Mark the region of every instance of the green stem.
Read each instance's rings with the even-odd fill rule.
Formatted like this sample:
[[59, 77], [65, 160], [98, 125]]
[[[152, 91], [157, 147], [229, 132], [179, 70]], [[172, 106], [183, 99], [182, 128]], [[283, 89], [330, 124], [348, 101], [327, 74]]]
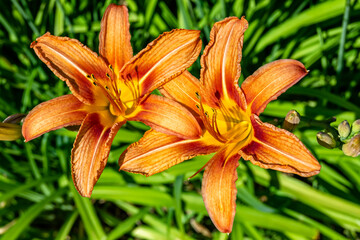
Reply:
[[338, 75], [342, 72], [343, 66], [344, 47], [346, 39], [346, 31], [349, 20], [350, 4], [350, 0], [347, 0], [346, 3], [343, 19], [342, 26], [342, 30], [339, 47], [339, 52], [337, 66], [337, 70], [336, 70]]

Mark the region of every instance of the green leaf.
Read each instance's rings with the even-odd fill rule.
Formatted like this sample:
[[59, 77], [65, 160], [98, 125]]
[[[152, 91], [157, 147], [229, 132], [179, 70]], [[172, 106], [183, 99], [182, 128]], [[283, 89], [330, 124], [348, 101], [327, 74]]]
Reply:
[[89, 199], [84, 197], [80, 196], [73, 185], [71, 183], [70, 188], [74, 198], [74, 201], [78, 210], [83, 223], [85, 227], [85, 229], [89, 239], [105, 239], [106, 237], [104, 229], [102, 227], [101, 222], [97, 215], [94, 207]]
[[1, 239], [6, 240], [18, 239], [17, 238], [22, 235], [21, 234], [32, 222], [44, 209], [46, 205], [53, 201], [54, 199], [63, 194], [66, 193], [66, 189], [64, 187], [63, 189], [59, 189], [58, 191], [51, 193], [51, 195], [45, 198], [41, 201], [33, 205], [29, 208], [19, 217], [14, 225], [2, 235]]
[[149, 212], [149, 208], [144, 208], [139, 211], [139, 212], [128, 218], [122, 222], [114, 229], [108, 234], [108, 240], [112, 240], [121, 238], [122, 236], [128, 232], [132, 231], [132, 230], [138, 221], [143, 218], [145, 214]]
[[76, 209], [75, 211], [70, 214], [68, 218], [67, 218], [57, 234], [55, 240], [66, 240], [72, 227], [73, 227], [74, 223], [78, 217], [79, 213]]
[[156, 190], [150, 188], [140, 187], [132, 187], [126, 186], [128, 187], [109, 185], [101, 185], [95, 187], [92, 194], [92, 198], [96, 199], [113, 200], [121, 200], [126, 201], [137, 204], [149, 206], [159, 206], [163, 207], [168, 206], [166, 207], [174, 206], [174, 200], [166, 193]]
[[264, 48], [282, 38], [285, 38], [292, 34], [295, 34], [301, 28], [331, 19], [342, 14], [344, 10], [345, 4], [344, 0], [337, 0], [333, 1], [326, 1], [322, 3], [315, 5], [299, 14], [285, 21], [279, 25], [273, 28], [264, 35], [260, 40], [255, 48], [255, 52], [261, 52]]

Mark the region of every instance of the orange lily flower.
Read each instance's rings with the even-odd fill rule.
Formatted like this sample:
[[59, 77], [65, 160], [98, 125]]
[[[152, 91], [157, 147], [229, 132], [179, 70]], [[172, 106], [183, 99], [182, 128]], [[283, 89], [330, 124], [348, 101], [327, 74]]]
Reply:
[[240, 89], [237, 82], [240, 75], [240, 63], [242, 55], [243, 36], [248, 24], [244, 18], [231, 17], [216, 23], [212, 29], [209, 43], [205, 49], [201, 59], [202, 68], [200, 82], [188, 72], [184, 72], [182, 75], [163, 86], [161, 91], [165, 96], [177, 100], [189, 109], [198, 120], [199, 126], [203, 126], [203, 135], [197, 139], [185, 139], [150, 130], [144, 136], [139, 142], [130, 146], [120, 157], [119, 163], [122, 170], [150, 175], [157, 173], [185, 160], [198, 155], [217, 152], [205, 166], [202, 187], [202, 195], [209, 215], [216, 227], [222, 232], [231, 233], [236, 205], [236, 186], [238, 161], [240, 157], [262, 167], [292, 173], [307, 177], [319, 173], [320, 165], [313, 156], [294, 134], [267, 123], [263, 123], [258, 116], [270, 101], [274, 99], [305, 76], [308, 72], [300, 62], [293, 60], [278, 60], [263, 66], [245, 80]]
[[195, 61], [201, 49], [200, 31], [178, 29], [162, 34], [134, 57], [130, 41], [128, 14], [126, 6], [111, 4], [106, 10], [101, 23], [99, 56], [76, 40], [65, 37], [52, 36], [48, 33], [38, 38], [31, 45], [40, 59], [62, 80], [66, 82], [70, 89], [72, 94], [59, 97], [40, 104], [31, 111], [25, 120], [22, 131], [26, 141], [31, 140], [49, 131], [73, 125], [81, 125], [72, 150], [71, 159], [73, 180], [76, 188], [82, 196], [90, 197], [93, 188], [105, 166], [113, 139], [121, 126], [128, 120], [141, 121], [159, 131], [185, 138], [193, 138], [201, 135], [201, 130], [192, 114], [176, 102], [163, 97], [149, 94], [155, 89], [179, 75]]

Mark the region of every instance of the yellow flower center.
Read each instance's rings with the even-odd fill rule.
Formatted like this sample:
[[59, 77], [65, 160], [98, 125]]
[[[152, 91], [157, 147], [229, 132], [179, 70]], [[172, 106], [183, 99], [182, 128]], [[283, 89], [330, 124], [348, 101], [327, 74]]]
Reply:
[[[109, 101], [109, 110], [112, 115], [117, 116], [123, 116], [128, 115], [135, 110], [138, 104], [139, 98], [139, 86], [137, 81], [132, 79], [130, 75], [126, 76], [119, 76], [113, 72], [112, 78], [108, 73], [106, 75], [108, 79], [96, 79], [93, 74], [86, 76], [93, 85], [101, 89], [103, 94]], [[113, 71], [112, 65], [109, 65], [109, 70]]]
[[216, 109], [212, 108], [206, 104], [202, 104], [201, 108], [206, 129], [218, 140], [224, 143], [235, 143], [237, 150], [239, 150], [246, 145], [252, 140], [253, 136], [253, 128], [250, 120], [250, 116], [246, 112], [241, 109], [237, 103], [230, 99], [224, 100], [219, 100], [219, 107]]
[[131, 79], [123, 79], [120, 81], [120, 87], [121, 91], [120, 98], [121, 101], [124, 105], [126, 109], [125, 111], [125, 115], [129, 115], [130, 114], [134, 111], [137, 106], [139, 102], [140, 93], [139, 92], [139, 86], [138, 81], [134, 81]]

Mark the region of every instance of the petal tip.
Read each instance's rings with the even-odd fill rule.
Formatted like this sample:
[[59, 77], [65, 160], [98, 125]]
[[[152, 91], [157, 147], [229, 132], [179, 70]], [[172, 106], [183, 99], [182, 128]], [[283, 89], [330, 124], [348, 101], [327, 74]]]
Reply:
[[94, 183], [93, 185], [88, 185], [88, 188], [81, 187], [80, 184], [79, 182], [78, 184], [78, 180], [74, 173], [72, 175], [73, 181], [75, 188], [79, 194], [83, 197], [85, 197], [90, 198], [94, 187]]
[[79, 193], [82, 197], [85, 197], [90, 198], [91, 196], [92, 190], [94, 189], [89, 190], [91, 191], [85, 191], [87, 192], [77, 189], [79, 188], [76, 188]]
[[36, 39], [35, 41], [34, 41], [30, 44], [30, 48], [34, 48], [37, 43]]
[[24, 142], [28, 142], [33, 139], [35, 138], [33, 137], [28, 136], [30, 135], [27, 130], [26, 125], [27, 125], [26, 122], [26, 118], [22, 127], [22, 134], [24, 138]]

